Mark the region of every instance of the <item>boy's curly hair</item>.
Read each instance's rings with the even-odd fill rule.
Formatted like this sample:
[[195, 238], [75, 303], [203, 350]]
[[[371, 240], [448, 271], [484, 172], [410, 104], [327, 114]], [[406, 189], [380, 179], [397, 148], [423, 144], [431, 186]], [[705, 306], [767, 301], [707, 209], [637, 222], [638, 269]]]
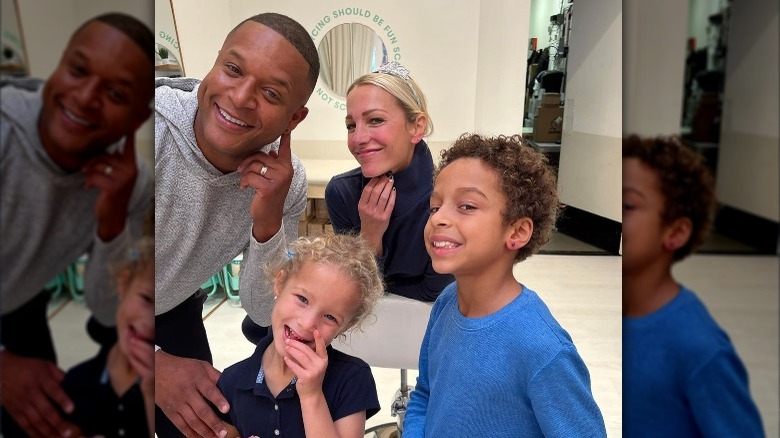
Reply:
[[507, 200], [506, 208], [502, 211], [504, 224], [509, 225], [519, 218], [528, 217], [533, 221], [533, 233], [528, 243], [517, 251], [515, 263], [523, 261], [535, 253], [550, 240], [560, 209], [555, 173], [544, 154], [527, 144], [520, 135], [487, 137], [476, 134], [463, 133], [450, 148], [442, 151], [440, 163], [434, 175], [434, 180], [447, 165], [460, 158], [475, 158], [481, 160], [496, 172], [500, 181], [500, 188]]
[[360, 302], [352, 318], [345, 326], [345, 331], [354, 327], [360, 327], [362, 322], [371, 314], [377, 301], [384, 293], [384, 284], [373, 251], [366, 241], [359, 235], [326, 233], [315, 237], [300, 237], [290, 244], [286, 257], [276, 263], [267, 265], [266, 273], [273, 283], [278, 272], [284, 271], [284, 282], [299, 271], [305, 263], [309, 262], [332, 266], [351, 279], [358, 289]]
[[667, 137], [661, 136], [650, 138], [641, 138], [636, 135], [631, 135], [623, 139], [623, 158], [635, 158], [656, 172], [659, 178], [661, 194], [664, 198], [664, 209], [662, 213], [662, 223], [668, 224], [681, 217], [688, 217], [692, 223], [691, 236], [686, 244], [675, 251], [674, 261], [681, 260], [697, 249], [705, 239], [712, 224], [717, 201], [714, 191], [714, 180], [701, 154], [681, 143], [679, 138], [671, 136]]

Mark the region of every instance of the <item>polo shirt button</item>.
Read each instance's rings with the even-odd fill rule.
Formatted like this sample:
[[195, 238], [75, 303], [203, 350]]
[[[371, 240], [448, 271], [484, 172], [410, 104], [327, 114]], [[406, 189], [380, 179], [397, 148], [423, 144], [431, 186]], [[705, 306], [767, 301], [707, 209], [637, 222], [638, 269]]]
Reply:
[[118, 410], [121, 411], [123, 411], [123, 404], [120, 403], [118, 406]]
[[278, 405], [276, 405], [274, 406], [275, 410], [278, 410], [279, 409]]
[[274, 432], [274, 434], [278, 436], [280, 433], [280, 432], [277, 428]]
[[118, 433], [120, 436], [124, 436], [125, 434], [125, 433], [124, 429], [120, 428], [118, 431]]

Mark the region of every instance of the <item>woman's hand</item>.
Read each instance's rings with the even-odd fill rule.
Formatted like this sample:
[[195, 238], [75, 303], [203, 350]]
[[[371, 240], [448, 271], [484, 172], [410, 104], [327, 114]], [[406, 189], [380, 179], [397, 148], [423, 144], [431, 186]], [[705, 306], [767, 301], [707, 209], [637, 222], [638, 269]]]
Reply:
[[363, 190], [358, 206], [358, 210], [361, 223], [361, 234], [368, 242], [374, 250], [377, 256], [381, 256], [383, 252], [382, 238], [389, 225], [390, 217], [395, 204], [396, 192], [392, 176], [383, 175], [378, 177], [372, 178]]

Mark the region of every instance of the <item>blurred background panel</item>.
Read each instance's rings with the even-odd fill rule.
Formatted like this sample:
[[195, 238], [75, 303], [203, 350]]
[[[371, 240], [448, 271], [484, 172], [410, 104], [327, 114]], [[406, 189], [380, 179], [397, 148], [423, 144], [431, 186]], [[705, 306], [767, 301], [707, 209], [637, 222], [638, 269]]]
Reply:
[[778, 2], [770, 0], [746, 2], [722, 0], [656, 1], [624, 0], [623, 134], [656, 135], [680, 135], [685, 144], [703, 154], [715, 175], [719, 205], [712, 234], [697, 253], [673, 267], [675, 278], [696, 291], [715, 318], [729, 334], [748, 369], [751, 392], [761, 412], [767, 436], [778, 436], [778, 301], [780, 197], [780, 132], [778, 46]]
[[[3, 68], [2, 75], [25, 76], [46, 79], [55, 69], [72, 33], [88, 19], [106, 12], [122, 12], [134, 16], [154, 30], [154, 5], [152, 0], [60, 0], [56, 1], [40, 0], [0, 0], [2, 4], [2, 24], [3, 46], [8, 41], [18, 41], [25, 66], [24, 70], [10, 72]], [[48, 309], [49, 322], [57, 351], [59, 367], [65, 370], [95, 354], [99, 347], [88, 335], [84, 328], [91, 313], [83, 300], [83, 277], [86, 260], [82, 258], [49, 283], [52, 294]], [[153, 168], [154, 153], [153, 146], [153, 125], [151, 117], [136, 132], [136, 149]], [[74, 210], [73, 214], [92, 215], [92, 211], [79, 212]]]

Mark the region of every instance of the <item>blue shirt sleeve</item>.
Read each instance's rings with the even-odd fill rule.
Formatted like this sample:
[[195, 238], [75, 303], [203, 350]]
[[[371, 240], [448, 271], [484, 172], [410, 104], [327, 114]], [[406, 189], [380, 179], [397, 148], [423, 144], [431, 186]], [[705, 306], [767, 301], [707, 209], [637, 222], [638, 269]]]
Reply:
[[589, 373], [586, 366], [573, 345], [568, 345], [560, 350], [531, 380], [529, 384], [528, 393], [534, 412], [545, 437], [606, 437], [606, 430], [602, 415], [591, 393]]
[[[421, 346], [419, 357], [418, 373], [417, 382], [414, 389], [410, 395], [410, 399], [408, 403], [403, 425], [403, 434], [404, 438], [409, 438], [424, 437], [425, 433], [426, 418], [430, 393], [430, 385], [428, 367], [428, 345], [430, 344], [431, 330], [436, 320], [442, 311], [444, 300], [439, 299], [433, 305]], [[447, 342], [440, 339], [436, 342]]]
[[734, 350], [724, 348], [719, 351], [698, 371], [690, 378], [686, 385], [686, 391], [697, 425], [703, 436], [763, 437], [765, 436], [759, 412], [750, 395], [746, 369]]

